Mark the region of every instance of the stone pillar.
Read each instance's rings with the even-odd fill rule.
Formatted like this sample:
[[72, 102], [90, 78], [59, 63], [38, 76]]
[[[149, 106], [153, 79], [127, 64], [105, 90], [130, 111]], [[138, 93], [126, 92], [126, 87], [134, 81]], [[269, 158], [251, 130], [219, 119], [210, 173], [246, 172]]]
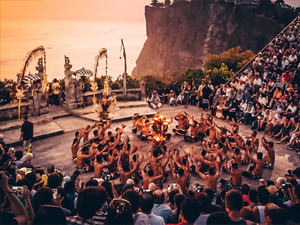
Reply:
[[65, 58], [65, 65], [64, 63], [65, 70], [64, 72], [65, 76], [64, 81], [65, 79], [65, 87], [66, 101], [65, 106], [67, 110], [70, 110], [78, 108], [83, 106], [83, 93], [82, 86], [81, 82], [76, 79], [73, 77], [74, 73], [75, 72], [71, 71], [72, 65], [71, 65], [68, 57], [66, 55]]
[[142, 101], [146, 101], [146, 95], [145, 86], [146, 84], [144, 80], [142, 80], [140, 81], [141, 95], [141, 99]]

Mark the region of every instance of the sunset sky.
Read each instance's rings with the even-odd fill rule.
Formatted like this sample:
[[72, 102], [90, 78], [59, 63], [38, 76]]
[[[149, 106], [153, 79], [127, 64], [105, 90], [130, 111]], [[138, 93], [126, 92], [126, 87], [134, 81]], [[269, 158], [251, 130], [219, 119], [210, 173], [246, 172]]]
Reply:
[[144, 7], [152, 1], [150, 0], [0, 0], [0, 15], [1, 21], [9, 19], [53, 19], [84, 20], [94, 19], [107, 20], [144, 20]]

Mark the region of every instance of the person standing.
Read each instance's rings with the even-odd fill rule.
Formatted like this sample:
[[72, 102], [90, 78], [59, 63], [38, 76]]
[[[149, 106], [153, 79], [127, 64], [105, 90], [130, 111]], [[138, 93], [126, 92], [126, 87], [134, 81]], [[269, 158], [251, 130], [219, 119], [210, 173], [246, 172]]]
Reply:
[[60, 88], [60, 84], [58, 82], [56, 78], [55, 77], [54, 82], [52, 85], [52, 91], [53, 95], [54, 103], [56, 106], [59, 106], [59, 100]]
[[33, 137], [33, 123], [32, 123], [28, 121], [28, 117], [27, 115], [23, 115], [23, 123], [21, 129], [21, 133], [20, 140], [23, 140], [23, 145], [24, 149], [25, 147], [29, 148], [31, 144], [31, 141]]
[[190, 87], [189, 85], [185, 80], [181, 88], [184, 93], [184, 104], [185, 106], [183, 107], [187, 108], [189, 103], [189, 99]]

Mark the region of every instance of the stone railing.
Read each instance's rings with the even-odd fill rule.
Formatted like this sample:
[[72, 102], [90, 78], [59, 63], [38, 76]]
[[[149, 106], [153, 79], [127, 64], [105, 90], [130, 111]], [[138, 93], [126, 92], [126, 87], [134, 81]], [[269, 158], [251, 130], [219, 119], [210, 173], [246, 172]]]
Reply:
[[[14, 103], [12, 104], [8, 104], [1, 106], [0, 107], [0, 121], [11, 120], [9, 119], [14, 119], [18, 118], [18, 103]], [[30, 111], [29, 110], [30, 103], [21, 103], [21, 115], [26, 114]]]
[[[142, 92], [140, 88], [137, 88], [133, 89], [127, 89], [126, 94], [126, 101], [141, 101], [142, 99]], [[93, 103], [93, 97], [94, 93], [90, 91], [84, 93], [84, 102], [85, 106], [92, 105]], [[111, 90], [110, 93], [111, 96], [117, 96], [117, 101], [122, 101], [124, 100], [123, 95], [123, 91], [122, 89], [118, 89], [116, 90]], [[96, 91], [96, 96], [99, 100], [100, 96], [102, 96], [103, 90], [100, 90]]]

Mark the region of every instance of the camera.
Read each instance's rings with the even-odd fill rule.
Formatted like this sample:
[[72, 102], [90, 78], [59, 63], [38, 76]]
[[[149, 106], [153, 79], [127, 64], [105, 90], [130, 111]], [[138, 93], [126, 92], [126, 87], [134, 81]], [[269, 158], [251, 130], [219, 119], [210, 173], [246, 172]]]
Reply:
[[23, 190], [24, 192], [24, 187], [20, 186], [12, 186], [12, 190], [15, 195], [18, 196], [22, 196]]
[[294, 187], [290, 184], [285, 183], [287, 184], [282, 184], [283, 189], [288, 189]]
[[58, 191], [57, 189], [52, 189], [53, 199], [56, 200], [57, 199]]
[[293, 175], [292, 170], [288, 169], [286, 170], [287, 174], [285, 174], [285, 177], [292, 177]]

